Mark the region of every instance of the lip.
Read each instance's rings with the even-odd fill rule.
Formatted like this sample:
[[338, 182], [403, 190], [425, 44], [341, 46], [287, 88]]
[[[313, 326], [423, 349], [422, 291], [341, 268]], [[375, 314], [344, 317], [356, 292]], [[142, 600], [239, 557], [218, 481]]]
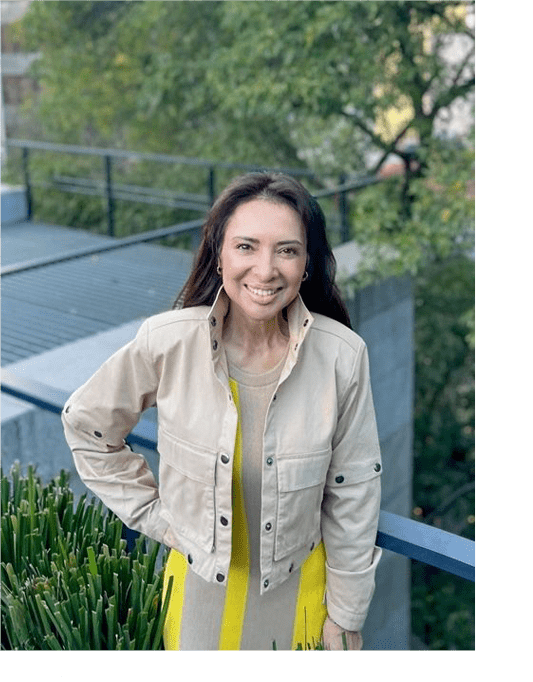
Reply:
[[244, 286], [247, 290], [254, 298], [254, 299], [266, 302], [269, 301], [277, 295], [281, 291], [283, 287], [254, 287], [254, 286], [245, 284]]

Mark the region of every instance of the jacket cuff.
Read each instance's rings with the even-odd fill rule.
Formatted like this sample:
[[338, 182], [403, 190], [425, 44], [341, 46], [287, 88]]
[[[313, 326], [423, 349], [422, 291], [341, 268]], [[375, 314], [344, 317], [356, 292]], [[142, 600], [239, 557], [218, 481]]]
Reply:
[[327, 583], [326, 588], [326, 603], [329, 617], [338, 625], [348, 631], [360, 631], [364, 624], [375, 587], [375, 570], [383, 552], [379, 547], [374, 547], [371, 564], [362, 571], [353, 572], [336, 569], [326, 564]]

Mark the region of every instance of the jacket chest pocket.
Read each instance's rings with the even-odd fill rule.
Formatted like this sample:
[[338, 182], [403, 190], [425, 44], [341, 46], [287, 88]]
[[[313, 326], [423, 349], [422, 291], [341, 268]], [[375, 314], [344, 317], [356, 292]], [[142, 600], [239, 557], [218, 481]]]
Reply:
[[159, 485], [161, 501], [165, 514], [174, 532], [191, 540], [205, 551], [211, 552], [214, 542], [215, 514], [215, 483], [216, 453], [204, 450], [196, 446], [179, 440], [160, 430], [159, 435], [158, 448], [160, 455], [160, 468]]
[[312, 541], [316, 541], [320, 535], [321, 506], [326, 478], [331, 456], [331, 450], [324, 451], [307, 455], [291, 457], [278, 457], [277, 462], [278, 486], [278, 507], [274, 556], [276, 560], [281, 559], [296, 549]]

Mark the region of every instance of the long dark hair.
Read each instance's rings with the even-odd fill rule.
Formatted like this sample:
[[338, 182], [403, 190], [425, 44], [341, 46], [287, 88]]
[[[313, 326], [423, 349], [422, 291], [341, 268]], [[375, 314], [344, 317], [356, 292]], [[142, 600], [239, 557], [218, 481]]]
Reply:
[[304, 226], [306, 234], [308, 262], [307, 266], [308, 278], [301, 284], [300, 294], [309, 311], [322, 314], [338, 321], [351, 328], [350, 319], [335, 282], [336, 265], [334, 256], [327, 240], [324, 215], [318, 203], [298, 180], [290, 176], [278, 173], [254, 172], [236, 178], [221, 192], [207, 215], [203, 228], [202, 240], [190, 276], [173, 304], [172, 308], [184, 308], [201, 305], [212, 305], [222, 282], [221, 276], [217, 274], [217, 265], [227, 223], [238, 205], [254, 199], [261, 198], [289, 205], [298, 213]]

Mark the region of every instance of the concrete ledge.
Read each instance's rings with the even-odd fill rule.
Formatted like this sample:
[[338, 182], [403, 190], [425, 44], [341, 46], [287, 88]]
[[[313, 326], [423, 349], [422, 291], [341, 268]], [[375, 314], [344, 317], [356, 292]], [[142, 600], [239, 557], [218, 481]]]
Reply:
[[2, 224], [21, 222], [27, 220], [27, 212], [26, 195], [24, 187], [18, 186], [11, 186], [0, 184], [1, 194], [1, 218]]

